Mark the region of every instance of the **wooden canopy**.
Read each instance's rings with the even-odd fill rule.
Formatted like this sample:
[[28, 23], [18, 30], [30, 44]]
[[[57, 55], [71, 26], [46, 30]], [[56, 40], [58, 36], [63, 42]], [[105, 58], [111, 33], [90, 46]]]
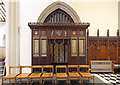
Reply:
[[50, 28], [55, 28], [53, 27], [58, 28], [56, 27], [60, 28], [58, 27], [66, 28], [70, 27], [71, 28], [82, 28], [87, 29], [90, 25], [90, 23], [43, 23], [33, 22], [29, 22], [28, 25], [31, 29], [35, 29], [36, 27], [36, 29], [49, 27]]

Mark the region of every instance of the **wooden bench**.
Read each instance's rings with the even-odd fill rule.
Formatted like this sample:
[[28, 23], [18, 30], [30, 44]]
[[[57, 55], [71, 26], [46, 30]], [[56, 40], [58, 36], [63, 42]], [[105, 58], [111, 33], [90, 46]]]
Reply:
[[[54, 68], [53, 70], [53, 65], [44, 65], [43, 68], [43, 73], [41, 77], [41, 84], [43, 80], [52, 80], [52, 85], [54, 82], [53, 78], [53, 74]], [[49, 72], [45, 72], [45, 69], [49, 69], [51, 71]]]
[[20, 72], [18, 73], [11, 73], [11, 69], [15, 68], [16, 70], [18, 68], [20, 71], [20, 66], [10, 66], [9, 69], [9, 74], [5, 76], [2, 77], [2, 85], [3, 85], [4, 78], [5, 80], [8, 79], [9, 79], [9, 83], [11, 79], [14, 79], [14, 85], [16, 85], [16, 76], [20, 74]]
[[21, 83], [22, 79], [27, 79], [27, 85], [29, 85], [29, 75], [32, 73], [23, 73], [23, 68], [27, 68], [25, 69], [30, 68], [31, 70], [31, 66], [20, 66], [20, 73], [16, 78], [16, 79], [20, 79], [20, 81]]
[[[66, 65], [56, 65], [56, 73], [55, 84], [57, 84], [57, 80], [66, 80], [68, 85], [68, 80], [67, 69]], [[57, 71], [58, 67], [60, 69], [65, 69], [65, 72], [61, 73], [58, 73], [58, 69]]]
[[[31, 75], [29, 76], [29, 78], [31, 80], [31, 83], [33, 79], [38, 79], [40, 81], [41, 75], [42, 75], [42, 71], [43, 71], [42, 66], [33, 66], [31, 67]], [[33, 69], [35, 68], [35, 69], [41, 69], [41, 72], [38, 73], [33, 73]], [[41, 82], [40, 83], [41, 83]]]
[[[78, 72], [78, 65], [68, 65], [68, 71], [69, 79], [69, 83], [70, 85], [70, 80], [80, 80], [80, 85], [81, 83], [81, 76]], [[69, 70], [72, 68], [74, 71], [70, 72]]]
[[[89, 80], [92, 79], [93, 81], [93, 85], [94, 85], [94, 75], [93, 75], [89, 72], [90, 68], [89, 70], [89, 65], [79, 65], [79, 73], [81, 76], [81, 81], [83, 85], [83, 80], [87, 80], [85, 79]], [[80, 69], [82, 68], [86, 68], [87, 70], [87, 72], [81, 72]]]

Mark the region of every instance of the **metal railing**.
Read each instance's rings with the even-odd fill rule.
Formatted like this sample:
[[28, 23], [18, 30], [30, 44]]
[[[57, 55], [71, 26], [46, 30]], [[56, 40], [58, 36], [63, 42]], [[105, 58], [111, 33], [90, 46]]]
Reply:
[[0, 4], [0, 22], [5, 22], [6, 20], [6, 14], [5, 5], [2, 1]]

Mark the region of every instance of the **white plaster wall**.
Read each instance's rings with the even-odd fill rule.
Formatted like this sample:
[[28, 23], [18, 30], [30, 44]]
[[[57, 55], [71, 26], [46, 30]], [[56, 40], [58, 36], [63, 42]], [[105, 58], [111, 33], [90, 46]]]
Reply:
[[96, 32], [97, 34], [97, 29], [99, 29], [100, 35], [101, 36], [106, 36], [107, 34], [107, 29], [109, 29], [110, 35], [111, 36], [115, 35], [116, 37], [116, 33], [118, 28], [118, 3], [116, 2], [80, 2], [82, 3], [76, 2], [71, 2], [70, 4], [72, 7], [78, 14], [82, 22], [90, 22], [89, 33], [89, 34], [95, 36], [93, 35], [97, 35]]
[[[115, 35], [118, 28], [118, 2], [114, 1], [108, 2], [83, 2], [83, 0], [65, 0], [61, 0], [63, 1], [67, 4], [69, 5], [76, 11], [82, 22], [90, 22], [90, 25], [89, 30], [90, 28], [89, 34], [94, 36], [95, 35], [96, 37], [97, 29], [100, 29], [100, 36], [106, 36], [107, 29], [111, 30], [110, 31], [110, 36]], [[39, 16], [44, 9], [49, 5], [55, 1], [58, 1], [56, 0], [22, 0], [20, 3], [20, 28], [21, 26], [20, 33], [20, 65], [31, 65], [31, 31], [29, 27], [28, 26], [28, 22], [36, 22]]]

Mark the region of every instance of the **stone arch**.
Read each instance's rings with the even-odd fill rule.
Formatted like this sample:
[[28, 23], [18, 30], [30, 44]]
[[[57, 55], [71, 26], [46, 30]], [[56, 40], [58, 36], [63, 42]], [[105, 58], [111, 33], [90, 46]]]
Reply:
[[46, 8], [44, 10], [39, 17], [37, 21], [38, 22], [44, 22], [44, 21], [49, 14], [57, 9], [61, 9], [70, 15], [74, 22], [81, 22], [79, 17], [75, 11], [74, 12], [73, 8], [70, 7], [70, 6], [63, 2], [59, 1], [55, 2], [50, 5]]

